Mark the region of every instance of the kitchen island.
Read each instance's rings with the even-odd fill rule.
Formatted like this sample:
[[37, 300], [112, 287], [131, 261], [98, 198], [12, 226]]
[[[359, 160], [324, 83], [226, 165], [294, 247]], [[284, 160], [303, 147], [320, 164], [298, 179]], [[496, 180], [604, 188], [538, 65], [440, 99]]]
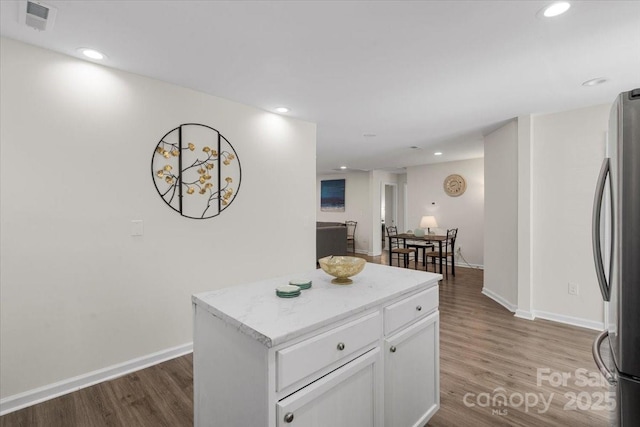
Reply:
[[[353, 285], [331, 285], [331, 277], [321, 270], [314, 270], [303, 276], [277, 278], [194, 295], [194, 401], [196, 426], [291, 426], [318, 427], [329, 426], [396, 427], [423, 426], [439, 407], [439, 349], [438, 274], [367, 263], [363, 271], [353, 278]], [[274, 289], [292, 279], [309, 279], [313, 285], [295, 298], [278, 298]]]

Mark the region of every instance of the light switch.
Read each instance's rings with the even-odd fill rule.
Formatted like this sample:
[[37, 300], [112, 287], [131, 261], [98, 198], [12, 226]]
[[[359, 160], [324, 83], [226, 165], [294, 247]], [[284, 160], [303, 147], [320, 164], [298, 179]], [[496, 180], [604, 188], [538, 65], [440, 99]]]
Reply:
[[143, 234], [143, 220], [131, 220], [131, 236], [142, 236]]

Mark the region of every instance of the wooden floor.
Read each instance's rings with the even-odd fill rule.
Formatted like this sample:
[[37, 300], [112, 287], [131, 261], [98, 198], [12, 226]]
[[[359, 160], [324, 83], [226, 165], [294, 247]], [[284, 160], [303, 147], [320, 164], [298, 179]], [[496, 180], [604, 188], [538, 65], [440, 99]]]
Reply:
[[[576, 369], [585, 369], [583, 377], [596, 372], [590, 349], [597, 332], [543, 320], [528, 321], [516, 318], [503, 307], [481, 294], [483, 279], [482, 269], [456, 268], [456, 277], [440, 283], [441, 408], [427, 426], [477, 427], [489, 426], [609, 426], [609, 411], [583, 409], [592, 406], [607, 406], [601, 399], [608, 388], [592, 383], [581, 387], [581, 377], [576, 378]], [[21, 410], [0, 417], [0, 427], [35, 426], [49, 427], [94, 426], [191, 426], [193, 422], [193, 395], [192, 356], [188, 355]], [[547, 378], [555, 379], [565, 374], [565, 385], [552, 384]], [[538, 369], [546, 370], [548, 376], [538, 385]], [[366, 257], [370, 262], [387, 263], [384, 257]], [[500, 396], [506, 397], [506, 406], [500, 406]]]

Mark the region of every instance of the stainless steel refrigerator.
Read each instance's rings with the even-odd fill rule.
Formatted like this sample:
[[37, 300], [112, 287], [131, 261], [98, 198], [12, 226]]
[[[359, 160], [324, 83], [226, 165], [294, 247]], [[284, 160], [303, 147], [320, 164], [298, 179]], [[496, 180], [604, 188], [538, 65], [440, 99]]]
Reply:
[[[627, 427], [640, 425], [640, 88], [619, 94], [611, 109], [607, 142], [607, 153], [599, 175], [593, 211], [593, 250], [598, 280], [604, 301], [608, 301], [608, 329], [598, 336], [593, 346], [593, 355], [599, 369], [615, 388], [616, 402], [615, 425]], [[601, 348], [610, 347], [611, 361], [605, 364], [601, 355]]]

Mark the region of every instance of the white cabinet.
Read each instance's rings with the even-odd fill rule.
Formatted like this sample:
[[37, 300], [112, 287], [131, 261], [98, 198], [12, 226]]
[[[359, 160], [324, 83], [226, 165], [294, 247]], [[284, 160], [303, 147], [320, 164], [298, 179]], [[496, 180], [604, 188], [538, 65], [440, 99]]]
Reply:
[[438, 307], [438, 288], [434, 287], [423, 291], [418, 292], [384, 308], [384, 330], [385, 336], [388, 336], [400, 328], [406, 326], [412, 322], [422, 318], [429, 313]]
[[335, 426], [368, 427], [381, 425], [375, 421], [380, 418], [376, 413], [379, 409], [377, 400], [379, 396], [377, 392], [379, 379], [376, 373], [379, 367], [380, 350], [375, 348], [344, 366], [282, 400], [277, 403], [277, 427], [320, 427]]
[[342, 364], [362, 353], [362, 349], [378, 341], [380, 334], [380, 313], [376, 311], [370, 314], [298, 343], [276, 351], [277, 390], [280, 391], [312, 375], [336, 364]]
[[379, 309], [342, 322], [334, 327], [326, 328], [289, 344], [268, 348], [196, 306], [194, 336], [194, 390], [195, 426], [219, 427], [237, 426], [266, 427], [281, 426], [382, 427], [383, 383], [381, 344], [382, 316]]
[[439, 346], [439, 313], [436, 311], [427, 317], [386, 339], [384, 345], [385, 397], [385, 426], [404, 427], [422, 427], [439, 407], [439, 361], [437, 357]]
[[304, 291], [299, 298], [284, 300], [273, 295], [273, 284], [285, 280], [276, 280], [220, 290], [194, 296], [194, 421], [196, 427], [239, 426], [264, 427], [416, 427], [424, 425], [439, 407], [438, 282], [440, 275], [368, 264], [358, 281], [349, 287], [332, 285], [321, 271], [310, 273], [314, 288]]

